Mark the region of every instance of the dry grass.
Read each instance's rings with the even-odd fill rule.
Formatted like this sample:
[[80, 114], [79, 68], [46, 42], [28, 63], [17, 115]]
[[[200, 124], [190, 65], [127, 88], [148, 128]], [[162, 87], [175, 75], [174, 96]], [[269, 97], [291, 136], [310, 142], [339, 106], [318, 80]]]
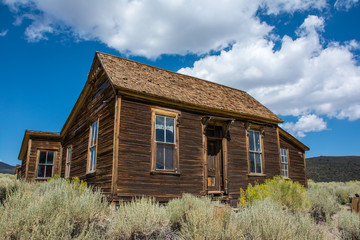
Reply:
[[[335, 237], [343, 239], [360, 239], [359, 226], [360, 222], [359, 215], [340, 209], [336, 191], [331, 191], [320, 184], [311, 183], [307, 193], [313, 205], [320, 207], [309, 212], [302, 210], [295, 211], [285, 207], [280, 201], [268, 198], [260, 199], [254, 201], [246, 207], [241, 208], [239, 212], [235, 212], [229, 207], [213, 201], [208, 198], [198, 198], [186, 193], [180, 198], [171, 200], [167, 206], [161, 206], [151, 198], [140, 198], [128, 203], [124, 203], [116, 210], [110, 206], [99, 191], [95, 191], [77, 180], [71, 182], [58, 178], [47, 182], [37, 183], [29, 183], [20, 181], [0, 175], [0, 189], [5, 189], [5, 196], [0, 207], [0, 239], [230, 239], [327, 239]], [[325, 220], [321, 221], [313, 216], [314, 212], [325, 214]], [[357, 191], [356, 184], [351, 183], [340, 186]], [[332, 183], [331, 188], [337, 188], [336, 183]], [[284, 191], [288, 192], [289, 188], [283, 186]], [[335, 213], [336, 221], [331, 218]], [[322, 194], [326, 194], [325, 201]]]

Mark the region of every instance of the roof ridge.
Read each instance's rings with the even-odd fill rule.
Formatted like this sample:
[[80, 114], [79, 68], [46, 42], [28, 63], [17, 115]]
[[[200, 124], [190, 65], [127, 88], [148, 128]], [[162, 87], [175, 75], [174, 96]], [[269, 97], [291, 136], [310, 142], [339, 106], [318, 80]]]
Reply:
[[202, 81], [218, 86], [243, 92], [249, 94], [246, 91], [232, 87], [222, 84], [215, 82], [209, 80], [203, 79], [196, 77], [190, 75], [184, 74], [166, 69], [162, 68], [152, 65], [145, 63], [140, 62], [122, 57], [117, 56], [115, 55], [102, 52], [96, 51], [96, 53], [104, 54], [110, 56], [121, 59], [126, 61], [144, 65], [153, 68], [158, 69], [162, 71], [165, 71], [170, 73], [179, 75], [183, 76], [188, 77]]

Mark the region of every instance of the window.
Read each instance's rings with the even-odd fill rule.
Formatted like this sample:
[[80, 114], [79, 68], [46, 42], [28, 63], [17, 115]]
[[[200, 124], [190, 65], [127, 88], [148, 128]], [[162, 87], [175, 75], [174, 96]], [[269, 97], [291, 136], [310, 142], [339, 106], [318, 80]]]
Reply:
[[72, 155], [72, 147], [68, 147], [67, 149], [66, 156], [66, 163], [65, 174], [65, 178], [69, 178], [70, 176], [71, 161]]
[[174, 163], [175, 141], [174, 136], [175, 132], [174, 125], [174, 118], [164, 116], [156, 115], [156, 120], [155, 127], [156, 135], [155, 139], [156, 143], [156, 170], [174, 170]]
[[177, 112], [161, 110], [162, 109], [154, 109], [153, 112], [153, 132], [152, 155], [152, 172], [174, 172], [178, 173], [178, 148], [177, 119], [178, 114]]
[[53, 151], [40, 151], [39, 153], [39, 157], [37, 173], [37, 177], [40, 178], [48, 178], [52, 177], [53, 173], [54, 155], [55, 155]]
[[91, 125], [90, 130], [89, 150], [89, 157], [88, 172], [92, 172], [95, 171], [96, 160], [97, 146], [98, 128], [98, 120]]
[[249, 151], [250, 169], [250, 173], [261, 174], [262, 172], [262, 153], [261, 140], [261, 136], [260, 132], [251, 130], [248, 131]]
[[289, 177], [288, 170], [288, 160], [287, 149], [280, 149], [281, 155], [281, 161], [282, 175], [287, 178]]

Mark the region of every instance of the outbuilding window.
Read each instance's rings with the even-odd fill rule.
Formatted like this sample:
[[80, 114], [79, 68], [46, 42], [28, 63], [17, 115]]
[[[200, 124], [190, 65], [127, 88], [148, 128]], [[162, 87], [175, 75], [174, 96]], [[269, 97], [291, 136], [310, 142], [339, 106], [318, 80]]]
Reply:
[[40, 151], [39, 154], [38, 164], [37, 171], [37, 178], [49, 178], [53, 176], [53, 171], [54, 157], [55, 153], [52, 151]]
[[288, 171], [288, 156], [287, 149], [280, 149], [281, 155], [281, 161], [282, 175], [286, 178], [290, 177], [289, 176]]
[[88, 169], [88, 172], [94, 172], [95, 170], [97, 153], [98, 131], [98, 121], [97, 121], [93, 123], [90, 128], [89, 149]]
[[156, 109], [153, 112], [153, 132], [152, 155], [152, 171], [167, 172], [178, 172], [178, 133], [176, 123], [177, 125], [177, 119], [178, 113]]
[[250, 171], [250, 173], [261, 174], [262, 172], [262, 152], [261, 139], [261, 135], [259, 131], [248, 130], [249, 153]]
[[65, 174], [65, 178], [69, 178], [70, 176], [71, 163], [72, 155], [72, 147], [68, 147], [66, 153], [66, 163]]

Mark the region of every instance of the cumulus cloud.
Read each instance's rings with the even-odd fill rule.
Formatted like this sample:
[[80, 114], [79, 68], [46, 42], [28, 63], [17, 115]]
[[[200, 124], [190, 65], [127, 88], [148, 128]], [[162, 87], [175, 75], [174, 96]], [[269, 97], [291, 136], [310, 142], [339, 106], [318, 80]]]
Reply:
[[7, 35], [8, 31], [9, 30], [2, 30], [4, 31], [0, 31], [0, 37], [3, 37]]
[[155, 0], [151, 1], [139, 0], [130, 1], [124, 0], [109, 0], [105, 2], [94, 0], [83, 1], [63, 0], [3, 0], [18, 16], [18, 24], [25, 18], [30, 19], [31, 23], [26, 30], [26, 35], [29, 41], [37, 41], [46, 39], [48, 34], [63, 32], [70, 32], [79, 39], [92, 40], [98, 40], [121, 52], [149, 57], [157, 57], [162, 54], [185, 54], [189, 53], [204, 54], [212, 50], [217, 51], [225, 48], [234, 42], [251, 42], [268, 34], [272, 27], [261, 21], [256, 16], [258, 10], [264, 8], [269, 13], [275, 14], [283, 12], [325, 7], [326, 0], [282, 0], [272, 1], [258, 0], [250, 1], [228, 0], [224, 2], [213, 0], [177, 0], [173, 1]]
[[[360, 119], [360, 84], [360, 67], [356, 64], [352, 50], [359, 49], [360, 45], [355, 39], [345, 43], [331, 42], [324, 46], [321, 35], [324, 31], [325, 19], [315, 16], [308, 16], [297, 29], [295, 38], [275, 35], [274, 27], [261, 20], [258, 13], [272, 15], [315, 9], [321, 10], [327, 7], [326, 0], [256, 0], [252, 1], [238, 0], [217, 1], [213, 0], [176, 0], [172, 1], [158, 0], [149, 1], [141, 0], [109, 0], [105, 2], [94, 0], [83, 1], [63, 0], [2, 0], [17, 16], [15, 24], [27, 24], [25, 34], [29, 41], [37, 41], [46, 40], [50, 34], [69, 34], [79, 40], [96, 40], [127, 55], [139, 55], [151, 58], [156, 58], [163, 54], [176, 54], [185, 55], [192, 52], [203, 57], [194, 63], [193, 67], [181, 69], [179, 72], [225, 84], [248, 92], [278, 114], [298, 116], [299, 122], [283, 126], [287, 129], [294, 129], [293, 133], [298, 136], [303, 136], [309, 131], [320, 131], [326, 129], [326, 123], [319, 116], [353, 120]], [[336, 0], [335, 9], [349, 9], [357, 4], [359, 0]], [[317, 124], [317, 128], [309, 125], [311, 119]], [[207, 55], [214, 51], [220, 51], [219, 55]], [[274, 45], [282, 46], [275, 50]]]
[[321, 118], [313, 114], [308, 114], [310, 115], [305, 115], [300, 117], [296, 123], [292, 122], [289, 122], [279, 125], [293, 135], [299, 137], [305, 137], [307, 132], [317, 132], [322, 131], [327, 129], [327, 125], [325, 121]]
[[247, 91], [253, 96], [278, 114], [299, 116], [313, 114], [352, 120], [360, 119], [360, 68], [356, 63], [351, 49], [357, 48], [358, 44], [355, 40], [344, 44], [332, 42], [325, 47], [321, 45], [319, 32], [323, 31], [324, 19], [314, 16], [309, 16], [297, 30], [297, 38], [293, 39], [285, 35], [281, 40], [281, 46], [280, 50], [274, 50], [274, 42], [270, 40], [260, 39], [250, 44], [235, 43], [231, 50], [222, 51], [220, 55], [205, 57], [194, 63], [193, 67], [180, 69], [179, 72], [207, 79]]
[[290, 13], [294, 13], [295, 11], [302, 10], [307, 10], [311, 8], [318, 9], [322, 9], [326, 7], [326, 1], [320, 0], [321, 1], [303, 0], [286, 0], [268, 1], [264, 0], [262, 3], [263, 8], [266, 10], [266, 13], [271, 14], [278, 14], [283, 12]]
[[352, 7], [356, 6], [359, 2], [359, 0], [337, 0], [334, 5], [335, 9], [340, 10], [347, 11], [351, 9]]

